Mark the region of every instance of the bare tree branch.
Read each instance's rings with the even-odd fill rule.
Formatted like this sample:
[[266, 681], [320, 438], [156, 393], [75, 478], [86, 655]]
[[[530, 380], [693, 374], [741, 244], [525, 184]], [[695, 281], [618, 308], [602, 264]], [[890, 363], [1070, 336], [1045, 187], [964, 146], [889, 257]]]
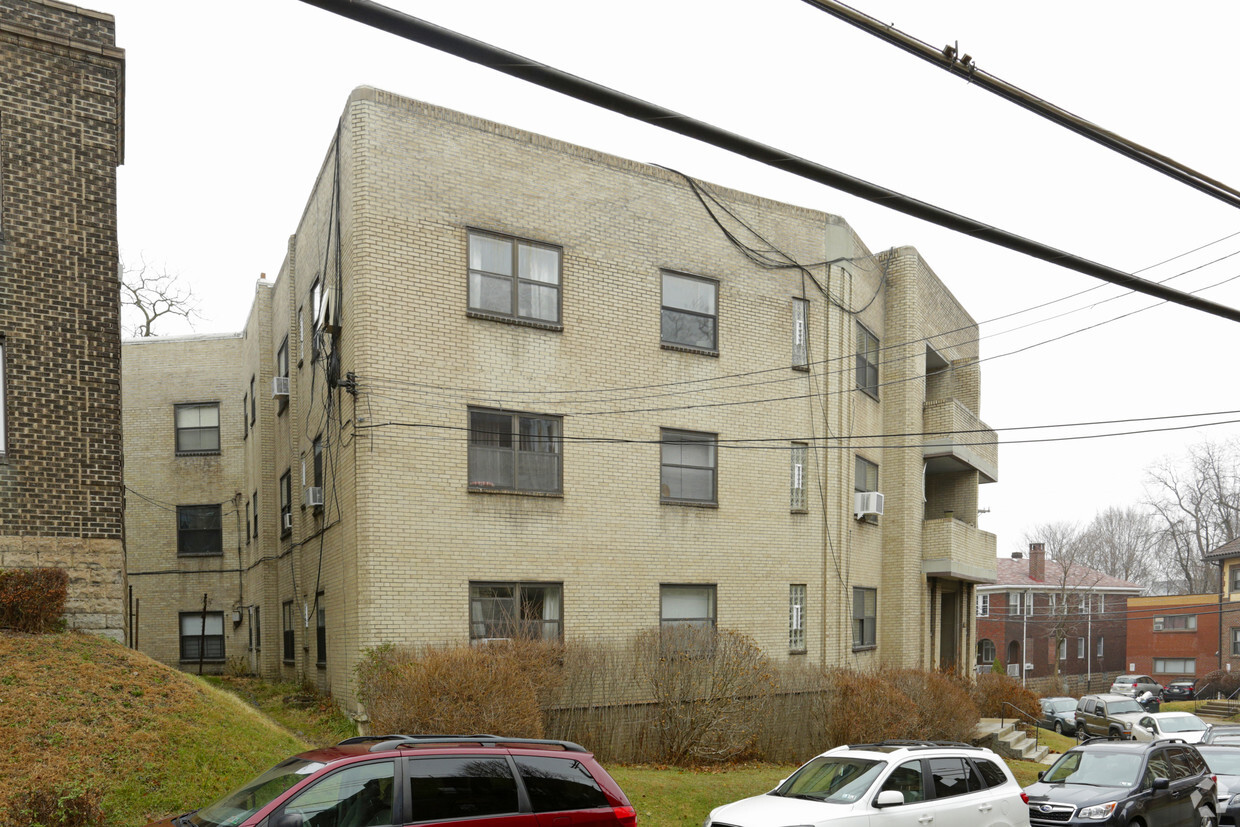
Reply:
[[183, 317], [192, 328], [194, 321], [202, 319], [197, 300], [190, 286], [181, 280], [179, 274], [170, 272], [165, 268], [156, 268], [140, 256], [137, 265], [128, 265], [122, 260], [120, 278], [121, 305], [125, 331], [134, 337], [151, 337], [157, 335], [154, 330], [155, 323], [160, 319], [167, 316]]

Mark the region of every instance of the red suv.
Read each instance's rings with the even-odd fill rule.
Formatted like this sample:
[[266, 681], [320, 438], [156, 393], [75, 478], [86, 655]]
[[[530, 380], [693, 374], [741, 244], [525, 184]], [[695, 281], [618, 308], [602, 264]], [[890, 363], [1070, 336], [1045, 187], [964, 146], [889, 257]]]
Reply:
[[449, 825], [468, 821], [470, 827], [636, 827], [636, 812], [616, 783], [582, 746], [564, 741], [502, 738], [497, 736], [391, 736], [350, 738], [333, 747], [309, 751], [287, 759], [208, 807], [152, 824], [147, 827], [396, 827], [411, 824]]

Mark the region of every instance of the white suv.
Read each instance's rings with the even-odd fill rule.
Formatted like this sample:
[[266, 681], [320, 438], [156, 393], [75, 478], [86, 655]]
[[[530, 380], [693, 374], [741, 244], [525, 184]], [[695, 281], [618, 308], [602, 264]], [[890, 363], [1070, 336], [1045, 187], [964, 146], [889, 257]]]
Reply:
[[727, 804], [712, 810], [702, 827], [786, 827], [790, 825], [854, 825], [872, 827], [939, 824], [948, 827], [1024, 827], [1029, 824], [1027, 798], [1001, 758], [988, 749], [944, 742], [886, 741], [881, 743], [840, 746], [813, 758], [768, 793]]

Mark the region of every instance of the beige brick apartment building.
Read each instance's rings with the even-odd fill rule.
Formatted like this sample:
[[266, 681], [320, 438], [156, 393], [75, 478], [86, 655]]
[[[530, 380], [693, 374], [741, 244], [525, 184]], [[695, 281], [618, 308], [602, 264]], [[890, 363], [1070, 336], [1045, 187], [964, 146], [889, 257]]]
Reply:
[[123, 159], [124, 52], [116, 47], [113, 16], [50, 0], [0, 0], [0, 569], [60, 567], [70, 574], [66, 613], [67, 626], [124, 639], [124, 559], [116, 170]]
[[775, 657], [829, 664], [931, 666], [962, 663], [973, 647], [973, 585], [995, 577], [995, 537], [976, 528], [977, 485], [997, 477], [994, 435], [981, 424], [976, 325], [912, 248], [873, 255], [838, 217], [689, 181], [677, 174], [362, 87], [351, 95], [276, 280], [262, 281], [242, 336], [128, 343], [124, 355], [129, 485], [150, 497], [129, 509], [130, 580], [141, 603], [139, 647], [170, 663], [217, 670], [231, 658], [248, 659], [261, 674], [312, 680], [351, 706], [359, 651], [378, 644], [483, 641], [520, 634], [617, 642], [659, 624], [710, 624], [743, 630]]

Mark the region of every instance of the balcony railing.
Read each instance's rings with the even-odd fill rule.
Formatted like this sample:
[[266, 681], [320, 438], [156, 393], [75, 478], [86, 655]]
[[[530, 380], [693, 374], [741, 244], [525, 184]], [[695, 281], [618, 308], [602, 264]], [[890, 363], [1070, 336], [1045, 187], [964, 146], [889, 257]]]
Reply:
[[982, 482], [994, 482], [998, 479], [997, 460], [997, 434], [987, 426], [971, 411], [956, 399], [927, 401], [923, 406], [924, 456], [929, 474], [968, 470], [978, 470]]
[[952, 517], [924, 520], [922, 538], [923, 549], [922, 568], [925, 575], [947, 577], [975, 582], [994, 582], [997, 576], [996, 565], [996, 536]]

